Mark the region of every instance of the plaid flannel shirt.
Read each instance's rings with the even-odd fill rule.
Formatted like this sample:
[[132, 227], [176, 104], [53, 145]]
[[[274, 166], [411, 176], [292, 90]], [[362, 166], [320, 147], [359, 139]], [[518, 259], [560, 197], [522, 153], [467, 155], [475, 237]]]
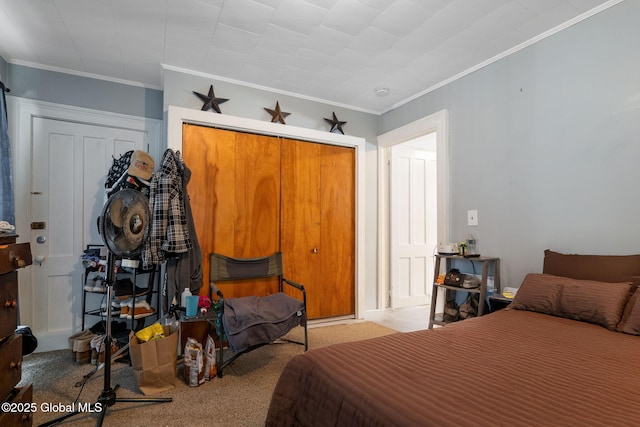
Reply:
[[164, 153], [159, 170], [152, 179], [150, 187], [149, 207], [152, 218], [149, 231], [149, 237], [142, 252], [143, 268], [150, 268], [163, 262], [167, 257], [176, 254], [188, 252], [192, 247], [187, 226], [182, 189], [182, 172], [183, 168], [181, 159], [169, 148]]

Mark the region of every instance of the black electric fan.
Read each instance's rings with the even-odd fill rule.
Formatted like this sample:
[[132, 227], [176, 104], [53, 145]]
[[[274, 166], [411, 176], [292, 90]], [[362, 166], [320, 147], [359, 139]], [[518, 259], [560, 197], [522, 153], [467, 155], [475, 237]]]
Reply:
[[109, 198], [98, 221], [98, 229], [109, 252], [119, 258], [124, 259], [134, 259], [138, 257], [148, 234], [149, 212], [148, 200], [141, 192], [130, 189], [122, 189]]
[[[112, 406], [117, 402], [171, 402], [173, 398], [117, 398], [116, 393], [118, 386], [111, 388], [111, 334], [112, 312], [111, 303], [113, 292], [115, 262], [116, 258], [127, 260], [137, 259], [148, 236], [149, 222], [149, 206], [147, 197], [139, 191], [128, 189], [123, 189], [113, 194], [104, 205], [101, 215], [98, 219], [98, 230], [108, 250], [107, 257], [106, 283], [107, 287], [107, 309], [106, 330], [104, 340], [104, 388], [97, 401], [101, 410], [96, 426], [101, 426], [104, 420], [107, 408]], [[65, 415], [40, 426], [51, 426], [79, 413], [79, 410]]]

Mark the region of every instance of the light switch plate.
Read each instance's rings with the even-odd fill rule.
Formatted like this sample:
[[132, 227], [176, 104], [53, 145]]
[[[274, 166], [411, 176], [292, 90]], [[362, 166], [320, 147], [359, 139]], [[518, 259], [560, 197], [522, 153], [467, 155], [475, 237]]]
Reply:
[[471, 226], [477, 226], [478, 224], [478, 214], [477, 210], [469, 210], [467, 211], [468, 219], [468, 225]]

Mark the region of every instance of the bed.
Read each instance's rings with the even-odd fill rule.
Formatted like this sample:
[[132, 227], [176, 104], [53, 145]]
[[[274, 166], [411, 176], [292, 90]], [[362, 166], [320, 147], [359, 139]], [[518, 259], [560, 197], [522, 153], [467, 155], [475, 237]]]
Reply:
[[640, 291], [637, 280], [640, 275], [640, 255], [617, 256], [569, 255], [547, 250], [545, 254], [543, 272], [526, 276], [510, 308], [431, 330], [393, 334], [373, 339], [316, 349], [292, 358], [283, 370], [273, 394], [266, 421], [266, 426], [524, 426], [617, 426], [640, 425]]

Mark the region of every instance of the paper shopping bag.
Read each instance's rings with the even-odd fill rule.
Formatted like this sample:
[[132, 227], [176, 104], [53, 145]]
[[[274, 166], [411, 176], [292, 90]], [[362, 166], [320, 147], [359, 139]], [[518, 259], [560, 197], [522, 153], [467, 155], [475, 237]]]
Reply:
[[138, 387], [145, 395], [161, 392], [175, 388], [177, 383], [177, 368], [178, 332], [172, 332], [170, 327], [164, 326], [165, 337], [146, 342], [141, 342], [132, 331], [130, 334], [130, 349], [132, 364]]

